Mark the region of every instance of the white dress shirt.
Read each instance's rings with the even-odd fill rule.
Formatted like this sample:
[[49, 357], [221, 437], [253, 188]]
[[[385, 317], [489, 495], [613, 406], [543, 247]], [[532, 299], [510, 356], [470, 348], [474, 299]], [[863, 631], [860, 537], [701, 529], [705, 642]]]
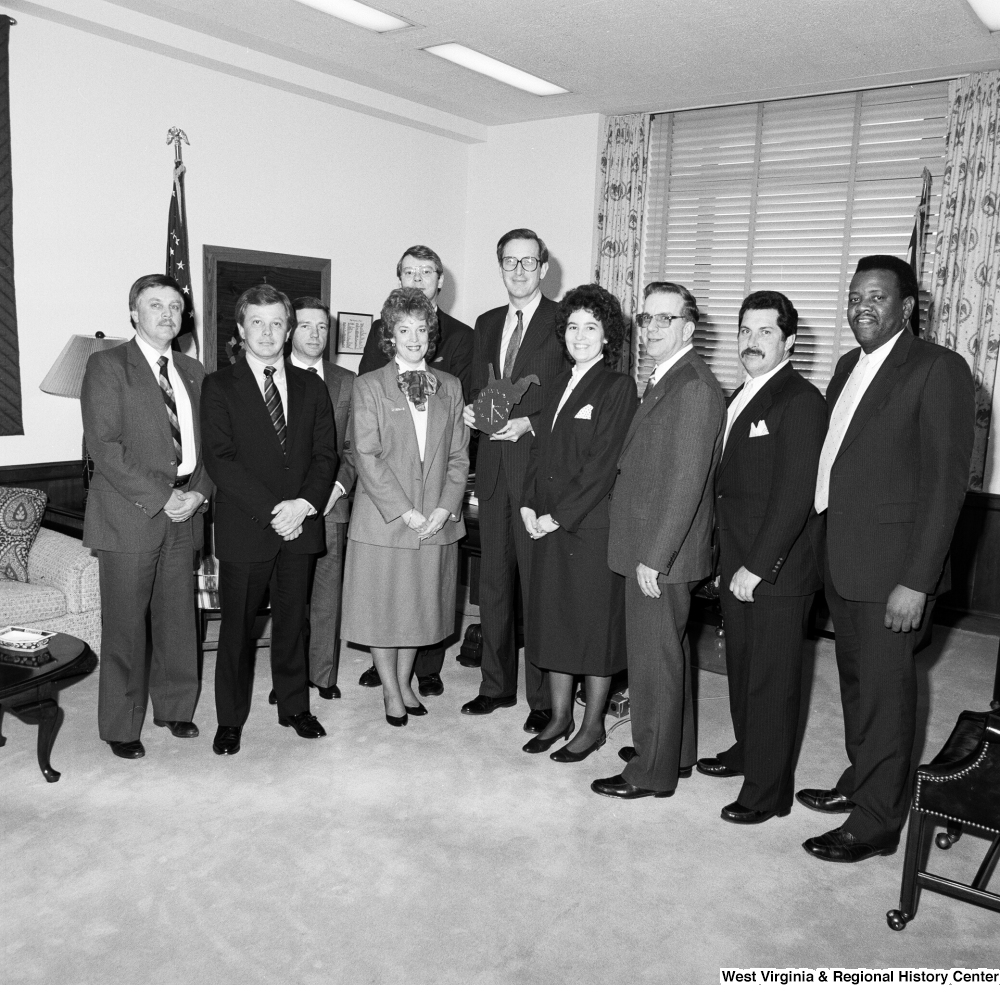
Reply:
[[782, 370], [789, 361], [787, 355], [777, 366], [767, 373], [755, 378], [748, 374], [742, 388], [737, 396], [730, 404], [727, 410], [727, 422], [724, 437], [723, 450], [728, 439], [730, 431], [734, 422], [746, 406], [768, 381], [775, 375]]
[[320, 379], [325, 381], [325, 376], [322, 357], [313, 364], [307, 364], [293, 351], [290, 355], [290, 361], [292, 365], [307, 371], [313, 371], [318, 375]]
[[181, 437], [182, 452], [177, 471], [177, 478], [191, 475], [195, 467], [197, 455], [193, 421], [193, 413], [189, 395], [184, 382], [175, 367], [172, 350], [168, 349], [165, 353], [159, 353], [136, 333], [135, 338], [140, 350], [150, 366], [159, 386], [160, 367], [159, 362], [161, 355], [165, 355], [168, 361], [167, 368], [171, 386], [173, 391]]
[[[407, 402], [414, 425], [418, 447], [420, 460], [422, 463], [424, 459], [429, 411], [426, 403], [423, 410], [418, 410], [407, 396]], [[406, 364], [396, 355], [394, 359], [398, 374], [413, 370], [421, 370], [426, 371], [426, 361], [422, 360], [418, 365]]]
[[266, 400], [265, 394], [266, 380], [264, 370], [269, 367], [274, 370], [272, 378], [280, 396], [286, 427], [289, 425], [289, 416], [287, 382], [285, 371], [284, 360], [280, 359], [274, 364], [265, 363], [252, 354], [245, 346], [244, 351], [247, 363], [251, 370], [262, 396]]
[[[513, 304], [509, 304], [501, 340], [499, 366], [495, 367], [495, 372], [498, 378], [502, 375], [508, 347], [517, 323], [517, 309]], [[523, 346], [529, 324], [540, 303], [542, 296], [541, 292], [522, 309], [522, 331], [520, 346]]]
[[560, 400], [553, 418], [552, 426], [553, 428], [560, 412], [568, 400], [573, 391], [583, 377], [592, 367], [603, 359], [603, 351], [588, 361], [581, 363], [575, 363], [572, 369], [570, 378]]

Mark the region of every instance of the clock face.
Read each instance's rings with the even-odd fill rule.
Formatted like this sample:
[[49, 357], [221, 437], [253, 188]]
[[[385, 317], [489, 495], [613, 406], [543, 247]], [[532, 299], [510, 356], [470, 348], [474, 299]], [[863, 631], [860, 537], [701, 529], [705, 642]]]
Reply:
[[509, 396], [494, 386], [488, 386], [479, 393], [474, 405], [476, 424], [480, 430], [490, 434], [496, 433], [507, 423], [513, 404]]

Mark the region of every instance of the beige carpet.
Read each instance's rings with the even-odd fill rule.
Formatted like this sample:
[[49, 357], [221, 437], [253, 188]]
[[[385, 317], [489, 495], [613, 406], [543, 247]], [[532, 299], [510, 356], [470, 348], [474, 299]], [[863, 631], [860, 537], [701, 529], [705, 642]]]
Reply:
[[[620, 772], [617, 749], [631, 740], [627, 724], [615, 731], [602, 751], [581, 764], [563, 765], [522, 754], [524, 703], [480, 720], [460, 715], [459, 706], [477, 692], [479, 672], [458, 666], [452, 649], [444, 667], [445, 695], [427, 701], [431, 714], [397, 730], [384, 723], [380, 693], [356, 685], [368, 655], [347, 649], [341, 672], [342, 701], [312, 703], [330, 737], [309, 742], [278, 726], [267, 696], [266, 651], [260, 651], [253, 708], [239, 756], [213, 756], [212, 655], [208, 654], [198, 740], [177, 740], [147, 719], [144, 761], [118, 761], [96, 737], [97, 674], [62, 695], [67, 718], [52, 758], [62, 781], [46, 785], [35, 763], [34, 729], [5, 717], [0, 875], [0, 977], [4, 982], [75, 983], [406, 983], [718, 982], [720, 967], [975, 967], [1000, 965], [1000, 916], [925, 892], [916, 920], [901, 934], [887, 930], [884, 912], [897, 904], [903, 853], [849, 867], [818, 863], [801, 850], [801, 841], [835, 825], [796, 804], [790, 817], [743, 829], [719, 821], [718, 809], [735, 798], [740, 781], [693, 776], [672, 799], [621, 802], [592, 795], [590, 780]], [[927, 759], [941, 746], [961, 709], [988, 707], [998, 641], [957, 631], [942, 633], [921, 659]], [[845, 762], [832, 643], [820, 642], [807, 675], [811, 707], [797, 774], [799, 786], [831, 786]], [[699, 673], [700, 753], [709, 756], [731, 742], [725, 677]], [[936, 871], [972, 876], [987, 842], [967, 835], [949, 853], [933, 852]]]

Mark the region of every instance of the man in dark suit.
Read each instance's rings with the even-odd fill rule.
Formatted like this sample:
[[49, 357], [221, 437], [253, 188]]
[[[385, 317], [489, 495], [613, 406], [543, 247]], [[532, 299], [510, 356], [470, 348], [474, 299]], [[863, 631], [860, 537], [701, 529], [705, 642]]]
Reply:
[[219, 569], [221, 620], [215, 687], [219, 727], [212, 747], [217, 754], [230, 755], [239, 752], [242, 728], [248, 716], [252, 690], [253, 626], [257, 612], [271, 580], [271, 667], [280, 725], [292, 727], [303, 738], [318, 738], [326, 732], [309, 710], [308, 675], [304, 636], [311, 556], [324, 550], [323, 510], [329, 499], [338, 461], [333, 413], [329, 393], [317, 375], [284, 363], [283, 347], [294, 313], [287, 296], [266, 284], [246, 290], [236, 304], [236, 320], [246, 349], [240, 359], [206, 378], [202, 395], [202, 433], [206, 468], [216, 483], [215, 540]]
[[344, 442], [348, 431], [354, 373], [322, 358], [328, 340], [330, 321], [329, 308], [318, 298], [304, 297], [293, 301], [296, 323], [291, 340], [290, 361], [292, 365], [320, 376], [328, 390], [334, 414], [339, 465], [333, 488], [324, 511], [326, 551], [317, 557], [310, 597], [309, 633], [309, 677], [311, 685], [316, 687], [321, 698], [330, 699], [342, 697], [337, 683], [340, 646], [339, 635], [344, 547], [349, 516], [347, 497], [354, 483], [355, 473], [349, 452], [345, 454]]
[[[440, 340], [431, 366], [457, 377], [462, 385], [463, 397], [469, 399], [474, 341], [473, 330], [437, 307], [437, 298], [444, 284], [444, 267], [439, 255], [427, 246], [417, 245], [407, 248], [397, 264], [396, 273], [401, 288], [418, 288], [434, 304], [437, 311]], [[444, 662], [445, 646], [418, 648], [414, 669], [418, 682], [419, 693], [423, 696], [435, 696], [444, 693], [440, 674]], [[382, 322], [379, 318], [372, 324], [359, 367], [360, 375], [386, 366], [389, 358], [380, 347]], [[361, 675], [359, 683], [364, 686], [377, 687], [382, 683], [374, 665]]]
[[894, 852], [906, 814], [917, 695], [913, 650], [922, 622], [930, 619], [935, 598], [950, 587], [949, 547], [967, 489], [975, 419], [974, 387], [968, 366], [959, 354], [916, 337], [908, 326], [918, 298], [918, 286], [910, 266], [894, 256], [862, 257], [849, 287], [847, 319], [860, 346], [842, 357], [828, 389], [829, 425], [818, 468], [814, 509], [825, 518], [825, 590], [834, 625], [849, 765], [832, 790], [801, 790], [796, 796], [803, 805], [826, 814], [850, 814], [843, 826], [806, 841], [802, 847], [823, 861], [854, 862]]
[[686, 630], [692, 590], [711, 573], [711, 535], [713, 524], [713, 480], [721, 449], [725, 419], [725, 398], [712, 372], [693, 348], [692, 340], [699, 314], [695, 298], [685, 287], [667, 282], [654, 282], [645, 289], [644, 310], [638, 321], [645, 334], [646, 352], [657, 362], [623, 445], [610, 506], [609, 567], [626, 577], [626, 630], [633, 745], [625, 755], [629, 763], [621, 774], [592, 782], [595, 793], [625, 799], [672, 796], [679, 776], [690, 776], [697, 755], [692, 695], [690, 653]]
[[[541, 294], [541, 283], [548, 270], [548, 249], [536, 233], [528, 229], [513, 229], [500, 238], [496, 249], [500, 273], [508, 294], [508, 304], [483, 313], [476, 321], [470, 402], [488, 384], [490, 364], [497, 378], [504, 376], [516, 381], [533, 373], [541, 384], [529, 386], [502, 429], [480, 441], [476, 466], [475, 493], [478, 499], [481, 544], [480, 605], [482, 632], [482, 682], [479, 695], [461, 708], [464, 714], [481, 715], [516, 704], [518, 657], [516, 638], [515, 583], [519, 575], [523, 602], [529, 587], [531, 542], [520, 516], [525, 475], [535, 427], [556, 378], [566, 366], [565, 352], [554, 331], [557, 304]], [[526, 693], [530, 711], [524, 727], [527, 732], [541, 733], [552, 715], [543, 673], [525, 656]], [[472, 402], [465, 408], [465, 422], [472, 428], [476, 424]]]
[[[98, 555], [103, 625], [98, 714], [100, 735], [118, 757], [136, 759], [146, 754], [140, 737], [148, 699], [152, 699], [155, 725], [167, 727], [177, 738], [199, 735], [193, 716], [199, 689], [193, 576], [195, 552], [202, 546], [202, 513], [213, 486], [202, 465], [198, 408], [205, 369], [195, 360], [171, 350], [171, 342], [181, 329], [184, 301], [180, 287], [171, 277], [155, 274], [138, 278], [130, 290], [129, 311], [137, 335], [128, 343], [90, 356], [83, 381], [81, 400], [86, 447], [95, 465], [85, 515], [83, 543]], [[152, 639], [147, 638], [147, 615]]]
[[801, 656], [811, 602], [822, 582], [806, 527], [812, 511], [817, 465], [826, 427], [826, 405], [819, 391], [792, 367], [790, 357], [796, 338], [798, 313], [787, 297], [777, 292], [760, 290], [746, 297], [739, 313], [737, 348], [748, 377], [729, 402], [722, 456], [715, 477], [716, 538], [719, 550], [719, 590], [725, 629], [730, 704], [736, 743], [716, 757], [698, 760], [697, 771], [712, 777], [745, 776], [739, 796], [720, 811], [723, 820], [747, 825], [789, 813], [793, 798], [793, 760], [799, 717], [801, 682]]

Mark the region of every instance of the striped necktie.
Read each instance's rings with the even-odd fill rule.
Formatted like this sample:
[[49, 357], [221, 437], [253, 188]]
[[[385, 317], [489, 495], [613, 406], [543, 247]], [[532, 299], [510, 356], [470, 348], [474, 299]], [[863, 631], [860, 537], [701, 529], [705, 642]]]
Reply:
[[174, 392], [169, 379], [168, 368], [169, 359], [165, 356], [161, 356], [158, 361], [160, 367], [158, 381], [166, 408], [173, 443], [177, 458], [177, 465], [181, 463], [183, 456], [181, 435]]
[[275, 369], [269, 366], [264, 369], [265, 381], [264, 397], [271, 420], [284, 452], [286, 449], [286, 424], [282, 406], [281, 398], [273, 379]]
[[519, 308], [516, 313], [516, 325], [509, 342], [504, 362], [503, 373], [503, 377], [510, 378], [520, 345], [523, 331], [523, 313]]

